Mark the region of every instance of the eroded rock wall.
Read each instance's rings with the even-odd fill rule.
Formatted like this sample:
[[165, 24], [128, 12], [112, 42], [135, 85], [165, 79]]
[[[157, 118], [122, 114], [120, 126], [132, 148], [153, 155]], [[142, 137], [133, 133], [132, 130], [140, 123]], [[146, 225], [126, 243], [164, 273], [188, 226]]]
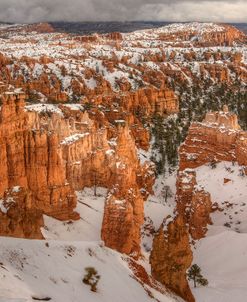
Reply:
[[190, 246], [189, 233], [188, 229], [182, 216], [178, 215], [173, 222], [169, 222], [167, 226], [167, 221], [164, 221], [154, 238], [153, 244], [153, 248], [151, 253], [150, 260], [152, 270], [152, 274], [156, 280], [158, 280], [168, 288], [180, 296], [186, 301], [191, 302], [195, 301], [188, 284], [186, 276], [186, 273], [192, 262], [193, 256]]
[[152, 251], [150, 259], [153, 276], [187, 301], [195, 301], [189, 288], [186, 276], [186, 271], [191, 266], [192, 258], [190, 235], [192, 240], [198, 240], [202, 238], [206, 235], [208, 225], [212, 223], [210, 216], [211, 212], [218, 207], [211, 198], [210, 194], [197, 184], [196, 173], [195, 168], [199, 167], [205, 164], [211, 164], [212, 172], [215, 165], [220, 161], [230, 161], [237, 162], [246, 168], [247, 152], [247, 139], [246, 132], [242, 131], [238, 124], [238, 120], [235, 114], [228, 112], [228, 108], [224, 106], [223, 110], [219, 112], [209, 112], [202, 123], [193, 123], [190, 128], [187, 138], [180, 148], [180, 164], [177, 178], [176, 207], [174, 220], [172, 217], [165, 220], [154, 238]]
[[[151, 191], [154, 180], [154, 174], [152, 166], [147, 162], [141, 166], [137, 153], [136, 140], [131, 129], [135, 119], [131, 116], [125, 120], [113, 120], [106, 114], [96, 109], [85, 111], [80, 104], [72, 105], [37, 105], [25, 106], [25, 95], [14, 91], [3, 94], [0, 116], [0, 131], [2, 172], [0, 179], [0, 195], [6, 211], [1, 212], [2, 219], [1, 234], [20, 237], [41, 238], [40, 226], [44, 223], [41, 215], [45, 214], [61, 220], [78, 219], [79, 215], [73, 211], [76, 206], [75, 190], [81, 190], [86, 187], [102, 186], [108, 188], [109, 192], [106, 202], [102, 230], [102, 238], [107, 246], [124, 253], [131, 254], [138, 258], [140, 251], [140, 228], [143, 222], [143, 203]], [[9, 205], [4, 196], [8, 192], [10, 200], [12, 189], [16, 186], [20, 187], [22, 192], [26, 192], [26, 196]], [[25, 222], [34, 221], [28, 227]], [[140, 124], [135, 129], [142, 129]]]

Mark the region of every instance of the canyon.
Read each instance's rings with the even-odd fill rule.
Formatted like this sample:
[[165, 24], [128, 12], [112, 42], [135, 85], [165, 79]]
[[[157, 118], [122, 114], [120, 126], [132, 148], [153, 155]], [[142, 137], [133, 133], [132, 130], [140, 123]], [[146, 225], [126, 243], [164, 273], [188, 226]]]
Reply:
[[[53, 243], [53, 239], [76, 241], [75, 250], [80, 249], [86, 260], [95, 257], [99, 261], [113, 261], [124, 276], [128, 274], [125, 267], [128, 263], [129, 274], [151, 299], [158, 301], [200, 301], [187, 280], [187, 273], [195, 258], [200, 260], [196, 248], [206, 242], [212, 226], [227, 228], [224, 218], [233, 207], [230, 195], [223, 200], [219, 199], [209, 181], [205, 182], [203, 171], [213, 175], [219, 173], [222, 185], [229, 187], [241, 182], [240, 195], [246, 196], [244, 178], [247, 174], [246, 92], [247, 72], [246, 35], [232, 26], [220, 24], [194, 22], [124, 33], [93, 34], [89, 36], [59, 32], [54, 29], [51, 24], [15, 25], [0, 25], [0, 159], [1, 163], [0, 184], [0, 236], [40, 240], [38, 245]], [[223, 93], [215, 96], [215, 100], [205, 101], [206, 97], [214, 96], [213, 86]], [[92, 249], [87, 241], [100, 241], [99, 245], [92, 243]], [[224, 86], [229, 104], [223, 97]], [[244, 223], [244, 214], [236, 222]], [[158, 169], [160, 163], [164, 169], [161, 174]], [[52, 247], [52, 259], [57, 258]], [[35, 243], [31, 243], [31, 247], [36, 251]], [[169, 187], [172, 176], [174, 185]], [[6, 240], [6, 244], [11, 246], [11, 241]], [[163, 126], [167, 130], [162, 134]], [[54, 243], [61, 249], [61, 244]]]

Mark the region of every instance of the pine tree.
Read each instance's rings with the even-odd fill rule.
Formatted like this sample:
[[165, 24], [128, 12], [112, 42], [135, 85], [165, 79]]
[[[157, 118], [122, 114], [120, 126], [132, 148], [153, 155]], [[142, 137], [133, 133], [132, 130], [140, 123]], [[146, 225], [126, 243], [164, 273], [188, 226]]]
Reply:
[[201, 275], [201, 269], [197, 264], [193, 264], [195, 265], [192, 265], [188, 272], [188, 279], [193, 281], [194, 283], [194, 287], [198, 286], [196, 285], [198, 284], [204, 286], [208, 285], [208, 280]]

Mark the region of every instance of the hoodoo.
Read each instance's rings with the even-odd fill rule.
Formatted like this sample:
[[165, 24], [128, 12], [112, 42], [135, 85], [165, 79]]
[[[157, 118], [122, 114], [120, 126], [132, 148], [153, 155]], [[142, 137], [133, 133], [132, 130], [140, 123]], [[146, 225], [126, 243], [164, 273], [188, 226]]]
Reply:
[[[83, 298], [87, 302], [110, 302], [114, 296], [118, 302], [173, 302], [177, 301], [198, 302], [243, 302], [247, 294], [247, 226], [246, 222], [247, 208], [247, 129], [246, 92], [247, 77], [245, 24], [230, 25], [198, 22], [163, 24], [154, 22], [52, 22], [28, 24], [0, 23], [0, 281], [0, 301], [30, 301], [79, 302]], [[107, 14], [108, 5], [95, 6], [96, 1], [76, 1], [55, 7], [53, 1], [13, 1], [0, 1], [0, 14], [4, 20], [13, 14], [21, 19], [22, 12], [28, 19], [37, 17], [63, 21], [60, 15], [66, 11], [66, 19], [85, 12], [90, 19], [100, 11], [102, 18], [111, 15], [116, 8], [125, 16], [131, 6], [123, 4], [113, 6]], [[155, 15], [163, 7], [154, 3], [151, 8]], [[149, 5], [139, 6], [140, 15], [144, 14]], [[185, 1], [181, 7], [176, 5], [176, 14], [179, 8], [189, 9]], [[238, 0], [230, 6], [242, 5]], [[211, 6], [208, 0], [205, 11]], [[135, 5], [132, 0], [133, 16]], [[18, 13], [15, 4], [19, 2]]]
[[236, 114], [229, 112], [228, 108], [225, 104], [222, 111], [207, 113], [205, 119], [200, 123], [192, 123], [185, 141], [181, 146], [179, 150], [180, 163], [177, 176], [176, 191], [176, 206], [174, 219], [169, 218], [165, 219], [154, 238], [150, 260], [153, 276], [187, 301], [195, 301], [187, 282], [186, 272], [191, 265], [192, 261], [192, 253], [190, 243], [190, 237], [194, 240], [198, 240], [204, 237], [208, 231], [207, 226], [212, 223], [210, 215], [213, 211], [217, 210], [217, 205], [212, 206], [214, 202], [209, 192], [205, 191], [204, 187], [198, 185], [196, 171], [195, 169], [206, 164], [213, 166], [222, 161], [234, 162], [246, 167], [247, 163], [246, 151], [247, 133], [240, 128]]

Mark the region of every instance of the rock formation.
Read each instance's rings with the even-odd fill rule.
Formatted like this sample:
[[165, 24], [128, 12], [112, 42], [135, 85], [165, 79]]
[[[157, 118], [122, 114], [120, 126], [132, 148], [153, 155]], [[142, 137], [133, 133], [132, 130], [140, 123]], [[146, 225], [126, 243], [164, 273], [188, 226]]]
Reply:
[[[1, 28], [0, 63], [0, 89], [2, 104], [0, 114], [0, 158], [1, 162], [0, 185], [0, 235], [27, 238], [43, 238], [40, 229], [43, 224], [43, 214], [62, 220], [78, 219], [79, 215], [74, 212], [76, 205], [75, 191], [88, 187], [103, 186], [109, 190], [105, 203], [101, 235], [106, 246], [137, 258], [140, 254], [140, 228], [144, 220], [143, 204], [150, 193], [154, 182], [154, 172], [151, 163], [141, 164], [137, 154], [137, 147], [149, 151], [150, 136], [148, 126], [154, 114], [164, 116], [179, 111], [179, 100], [175, 92], [176, 86], [197, 83], [205, 79], [211, 83], [235, 83], [237, 79], [243, 85], [247, 80], [246, 63], [244, 59], [245, 48], [241, 46], [246, 36], [235, 28], [224, 25], [193, 23], [189, 24], [173, 24], [162, 28], [135, 32], [127, 34], [113, 33], [103, 35], [81, 36], [55, 32], [50, 24], [41, 24]], [[194, 169], [204, 164], [225, 160], [236, 161], [241, 165], [247, 166], [247, 134], [240, 129], [236, 116], [225, 107], [222, 112], [209, 112], [202, 123], [192, 123], [186, 140], [180, 149], [180, 162], [177, 180], [176, 208], [175, 219], [166, 219], [155, 236], [150, 261], [154, 277], [189, 302], [195, 301], [186, 280], [186, 272], [192, 262], [190, 239], [197, 240], [205, 236], [214, 202], [206, 191], [198, 186]], [[231, 52], [226, 46], [233, 46]]]
[[[0, 157], [1, 161], [0, 194], [4, 210], [1, 214], [3, 223], [0, 229], [2, 235], [7, 235], [32, 238], [41, 238], [40, 227], [44, 221], [41, 215], [45, 214], [61, 220], [78, 219], [78, 214], [73, 211], [76, 205], [76, 200], [74, 190], [80, 190], [85, 187], [102, 186], [108, 188], [109, 192], [105, 207], [104, 218], [102, 228], [102, 237], [106, 245], [119, 251], [139, 257], [140, 249], [140, 228], [143, 222], [143, 205], [144, 201], [152, 190], [154, 175], [152, 167], [147, 163], [141, 166], [136, 150], [136, 142], [129, 125], [128, 120], [115, 120], [107, 119], [107, 115], [95, 108], [86, 112], [81, 105], [30, 105], [25, 107], [25, 96], [20, 90], [2, 93], [2, 105], [0, 115], [0, 132], [1, 148]], [[17, 185], [20, 189], [21, 195], [11, 193]], [[26, 220], [33, 223], [26, 224]], [[14, 200], [10, 204], [8, 200]]]
[[32, 239], [42, 239], [43, 237], [40, 231], [40, 227], [43, 226], [43, 220], [42, 211], [31, 207], [33, 200], [33, 196], [29, 190], [18, 186], [16, 186], [11, 189], [5, 191], [3, 196], [0, 200], [0, 216], [1, 220], [0, 227], [0, 235], [5, 236], [18, 237]]
[[232, 46], [234, 41], [238, 40], [239, 41], [244, 41], [245, 35], [241, 32], [235, 28], [231, 26], [223, 24], [218, 24], [206, 23], [204, 24], [195, 22], [191, 24], [185, 24], [178, 27], [176, 24], [168, 26], [169, 30], [160, 33], [160, 38], [166, 41], [193, 41], [197, 46], [201, 46], [206, 47], [216, 45], [218, 46], [223, 45], [228, 46]]
[[181, 146], [179, 151], [180, 157], [180, 170], [183, 170], [187, 168], [195, 168], [207, 163], [214, 161], [237, 161], [242, 165], [246, 165], [246, 159], [244, 159], [246, 139], [246, 132], [242, 131], [238, 123], [237, 116], [233, 113], [229, 112], [227, 106], [224, 106], [223, 111], [219, 112], [212, 112], [208, 113], [202, 123], [192, 123], [187, 137], [185, 141]]
[[199, 167], [205, 164], [211, 165], [213, 170], [218, 161], [227, 161], [236, 162], [240, 165], [246, 167], [247, 162], [246, 151], [247, 142], [246, 137], [246, 132], [241, 130], [236, 114], [229, 112], [227, 106], [223, 106], [223, 110], [219, 112], [211, 112], [207, 113], [205, 118], [202, 123], [193, 123], [190, 128], [186, 139], [179, 149], [180, 161], [179, 170], [177, 178], [177, 192], [176, 196], [177, 206], [177, 212], [184, 216], [185, 220], [189, 227], [190, 234], [193, 239], [200, 239], [207, 233], [207, 225], [211, 223], [210, 214], [214, 209], [214, 202], [211, 198], [210, 194], [197, 185], [195, 168]]
[[[28, 115], [24, 110], [24, 95], [17, 93], [6, 93], [2, 98], [2, 105], [0, 115], [0, 130], [1, 152], [0, 156], [1, 162], [0, 193], [1, 197], [7, 191], [17, 186], [22, 188], [22, 192], [26, 192], [24, 197], [18, 197], [18, 201], [12, 209], [11, 205], [11, 213], [15, 211], [17, 217], [20, 216], [16, 221], [24, 219], [33, 220], [28, 217], [30, 210], [33, 217], [40, 215], [37, 221], [42, 222], [42, 213], [52, 216], [59, 219], [72, 219], [78, 217], [73, 211], [76, 205], [75, 195], [70, 185], [66, 182], [65, 175], [64, 165], [61, 159], [61, 152], [57, 135], [45, 132], [41, 129], [36, 129], [30, 128]], [[13, 229], [13, 233], [18, 236], [18, 232]], [[28, 209], [26, 213], [22, 213], [24, 209]], [[22, 223], [22, 227], [25, 228], [26, 224]], [[36, 228], [35, 234], [38, 233]], [[41, 237], [41, 233], [37, 236]], [[24, 235], [26, 230], [23, 230]], [[24, 203], [22, 205], [21, 199]], [[10, 215], [8, 211], [7, 216]]]
[[196, 175], [195, 171], [188, 169], [179, 172], [177, 178], [177, 185], [176, 183], [177, 191], [176, 195], [177, 209], [178, 213], [183, 216], [186, 222], [189, 227], [189, 233], [193, 239], [198, 239], [203, 238], [207, 231], [207, 225], [211, 223], [210, 214], [212, 211], [212, 203], [211, 198], [209, 193], [205, 192], [203, 188], [199, 187], [196, 182]]
[[186, 221], [189, 225], [190, 233], [193, 239], [200, 239], [206, 234], [207, 228], [207, 224], [211, 224], [210, 215], [212, 211], [214, 202], [211, 198], [209, 193], [205, 192], [203, 188], [197, 186], [196, 177], [196, 173], [193, 169], [201, 166], [205, 164], [209, 164], [213, 167], [220, 161], [227, 161], [236, 162], [240, 165], [245, 167], [247, 163], [246, 150], [247, 145], [246, 132], [241, 130], [236, 114], [229, 112], [227, 106], [223, 106], [223, 111], [217, 112], [211, 112], [207, 113], [205, 118], [202, 123], [193, 123], [190, 128], [187, 138], [180, 148], [180, 163], [177, 181], [177, 211], [186, 217]]
[[158, 280], [168, 288], [180, 296], [186, 301], [191, 302], [195, 301], [188, 284], [186, 276], [186, 273], [192, 262], [192, 253], [189, 240], [189, 233], [182, 216], [177, 216], [173, 222], [164, 221], [154, 238], [152, 252], [151, 251], [150, 261], [152, 270], [152, 274], [156, 280]]
[[238, 123], [237, 116], [233, 113], [229, 112], [227, 106], [224, 106], [222, 111], [208, 113], [202, 123], [193, 123], [190, 128], [187, 138], [180, 148], [180, 164], [177, 177], [176, 208], [176, 218], [165, 219], [159, 230], [154, 238], [152, 252], [150, 258], [153, 276], [187, 301], [195, 301], [190, 291], [186, 277], [186, 271], [190, 267], [192, 260], [192, 254], [189, 239], [189, 234], [193, 240], [198, 240], [205, 236], [207, 229], [207, 225], [212, 223], [210, 218], [210, 214], [215, 208], [214, 202], [211, 198], [210, 194], [197, 184], [195, 168], [208, 164], [214, 165], [219, 161], [236, 161], [241, 165], [246, 166], [247, 154], [247, 137], [246, 132], [242, 131]]

